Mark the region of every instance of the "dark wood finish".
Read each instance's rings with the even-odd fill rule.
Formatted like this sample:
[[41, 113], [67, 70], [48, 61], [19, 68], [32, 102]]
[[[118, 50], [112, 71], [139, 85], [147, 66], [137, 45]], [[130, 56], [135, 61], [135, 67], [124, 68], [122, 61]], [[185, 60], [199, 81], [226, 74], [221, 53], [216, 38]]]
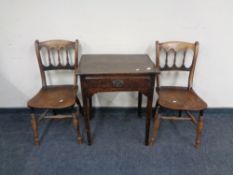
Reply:
[[[203, 111], [207, 108], [207, 104], [196, 94], [192, 87], [193, 83], [193, 79], [195, 67], [197, 59], [199, 44], [198, 42], [193, 43], [181, 42], [177, 41], [160, 43], [157, 40], [156, 45], [156, 66], [161, 72], [166, 71], [187, 71], [189, 74], [188, 82], [186, 87], [162, 86], [160, 86], [160, 79], [158, 75], [156, 79], [158, 87], [157, 88], [157, 92], [159, 96], [156, 108], [153, 131], [152, 136], [150, 140], [150, 144], [152, 145], [157, 135], [160, 124], [160, 119], [171, 120], [183, 120], [181, 121], [188, 120], [192, 122], [192, 123], [196, 125], [196, 138], [195, 147], [199, 149], [200, 143], [201, 132], [203, 127]], [[161, 107], [178, 111], [178, 116], [159, 116], [159, 108]], [[190, 50], [193, 52], [192, 64], [188, 67], [185, 66], [186, 53]], [[178, 67], [176, 64], [176, 62], [178, 51], [183, 53], [182, 61], [182, 65]], [[161, 57], [161, 51], [165, 51], [165, 64], [162, 68], [160, 65]], [[168, 63], [168, 55], [172, 52], [174, 56], [173, 60], [173, 64], [169, 66]], [[200, 114], [198, 120], [197, 122], [195, 118], [189, 111], [199, 111]], [[182, 116], [182, 111], [184, 111], [188, 116]]]
[[179, 110], [179, 112], [186, 110], [193, 111], [199, 111], [203, 109], [207, 108], [207, 104], [197, 95], [193, 89], [186, 90], [188, 89], [185, 87], [160, 87], [159, 92], [159, 103], [160, 105], [165, 107], [169, 107], [169, 109], [178, 110]]
[[[31, 121], [33, 132], [35, 145], [39, 145], [40, 142], [38, 134], [38, 124], [40, 120], [45, 119], [56, 119], [73, 118], [73, 124], [76, 130], [77, 134], [77, 139], [78, 143], [82, 143], [82, 139], [79, 126], [79, 121], [77, 117], [77, 112], [74, 107], [76, 103], [82, 110], [81, 105], [77, 96], [77, 92], [78, 88], [77, 83], [77, 77], [75, 74], [76, 70], [78, 67], [78, 41], [76, 40], [75, 42], [63, 40], [51, 40], [42, 42], [35, 41], [35, 45], [37, 58], [40, 70], [42, 83], [42, 87], [39, 91], [33, 98], [28, 101], [27, 105], [32, 111], [31, 117], [32, 117]], [[48, 85], [47, 80], [46, 72], [51, 71], [56, 71], [59, 70], [67, 70], [73, 72], [74, 82], [70, 85]], [[34, 109], [43, 109], [46, 111], [37, 119], [34, 112], [33, 113]], [[73, 115], [64, 115], [58, 114], [58, 111], [64, 109], [69, 109]], [[54, 115], [49, 117], [47, 114], [48, 110], [52, 111]], [[71, 52], [73, 52], [74, 57], [72, 60]], [[46, 60], [49, 64], [45, 65]], [[44, 48], [45, 52], [42, 52]], [[62, 61], [62, 57], [64, 58]]]
[[56, 109], [67, 108], [75, 104], [76, 100], [77, 87], [75, 87], [71, 85], [62, 85], [60, 86], [49, 86], [45, 88], [40, 89], [38, 93], [28, 102], [28, 104], [30, 107], [34, 107], [42, 109]]
[[141, 116], [142, 100], [142, 94], [140, 91], [138, 94], [138, 116]]
[[153, 63], [147, 55], [83, 55], [81, 59], [79, 68], [76, 74], [80, 76], [83, 101], [85, 124], [87, 134], [88, 144], [91, 145], [92, 141], [90, 126], [91, 104], [91, 98], [95, 93], [102, 92], [127, 91], [137, 91], [141, 94], [147, 95], [147, 108], [145, 136], [145, 144], [148, 145], [149, 139], [150, 118], [152, 109], [153, 94], [154, 90], [154, 85], [155, 77], [159, 72], [155, 67]]
[[133, 74], [134, 75], [153, 74], [157, 70], [156, 69], [149, 57], [146, 55], [118, 55], [120, 54], [114, 55], [105, 54], [103, 55], [83, 55], [80, 62], [79, 67], [77, 74], [82, 75], [112, 75], [112, 74], [117, 75], [129, 75]]

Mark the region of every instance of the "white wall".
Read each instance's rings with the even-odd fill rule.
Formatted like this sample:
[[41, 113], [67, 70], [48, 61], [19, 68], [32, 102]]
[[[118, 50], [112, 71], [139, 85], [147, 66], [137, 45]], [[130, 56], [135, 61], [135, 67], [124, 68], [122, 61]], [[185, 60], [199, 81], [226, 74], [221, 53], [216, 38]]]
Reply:
[[[210, 107], [233, 107], [233, 87], [232, 74], [233, 58], [232, 54], [233, 28], [233, 0], [193, 0], [189, 1], [185, 0], [146, 0], [142, 1], [130, 0], [43, 0], [0, 0], [0, 96], [0, 107], [26, 107], [26, 102], [41, 86], [39, 71], [34, 51], [34, 40], [62, 39], [66, 39], [70, 40], [79, 39], [81, 44], [81, 53], [148, 53], [154, 60], [154, 41], [178, 40], [189, 41], [191, 42], [197, 40], [200, 42], [200, 52], [194, 82], [194, 88], [208, 103]], [[100, 95], [95, 96], [94, 101], [95, 105], [108, 106], [135, 106], [137, 98], [136, 93], [112, 93], [114, 94]]]

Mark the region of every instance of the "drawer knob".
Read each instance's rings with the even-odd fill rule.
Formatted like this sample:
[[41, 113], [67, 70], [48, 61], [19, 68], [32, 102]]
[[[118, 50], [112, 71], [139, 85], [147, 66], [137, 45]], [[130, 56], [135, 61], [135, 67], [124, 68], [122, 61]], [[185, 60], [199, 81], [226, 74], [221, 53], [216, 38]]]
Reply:
[[112, 83], [114, 87], [123, 87], [124, 83], [124, 81], [122, 80], [112, 80]]

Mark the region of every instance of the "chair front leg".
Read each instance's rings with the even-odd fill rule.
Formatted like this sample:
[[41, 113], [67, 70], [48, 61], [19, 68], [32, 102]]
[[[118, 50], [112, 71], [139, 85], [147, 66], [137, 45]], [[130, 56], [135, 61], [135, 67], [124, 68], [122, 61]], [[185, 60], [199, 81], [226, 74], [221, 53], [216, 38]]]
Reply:
[[79, 98], [76, 96], [76, 102], [79, 107], [80, 112], [83, 116], [84, 114], [83, 109], [80, 102]]
[[152, 135], [150, 141], [150, 145], [153, 145], [156, 137], [157, 137], [158, 131], [160, 125], [159, 110], [159, 105], [158, 107], [157, 105], [156, 110], [154, 118], [154, 126]]
[[154, 119], [156, 111], [159, 105], [158, 106], [158, 101], [157, 99], [154, 109], [153, 107], [152, 116]]
[[73, 120], [73, 124], [75, 129], [77, 133], [77, 140], [79, 144], [82, 144], [83, 143], [83, 139], [81, 135], [80, 128], [80, 124], [78, 123], [80, 123], [76, 116], [76, 113], [72, 113]]
[[35, 145], [39, 145], [41, 143], [39, 143], [38, 128], [38, 123], [36, 117], [34, 113], [32, 113], [31, 116], [31, 124], [33, 132], [34, 140]]
[[195, 145], [196, 149], [199, 149], [201, 141], [201, 135], [203, 127], [203, 122], [204, 124], [203, 119], [203, 110], [199, 112], [199, 114], [196, 130], [196, 136]]

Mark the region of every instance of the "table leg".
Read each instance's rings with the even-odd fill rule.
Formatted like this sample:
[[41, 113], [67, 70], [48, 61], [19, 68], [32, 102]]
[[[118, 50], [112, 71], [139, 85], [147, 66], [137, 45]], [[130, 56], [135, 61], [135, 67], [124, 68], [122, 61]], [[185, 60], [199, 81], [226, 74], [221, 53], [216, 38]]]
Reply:
[[149, 138], [150, 126], [150, 122], [152, 111], [153, 94], [153, 90], [151, 94], [150, 92], [147, 96], [147, 106], [146, 119], [145, 134], [145, 145], [149, 145]]
[[140, 92], [138, 92], [138, 116], [141, 116], [142, 100], [142, 93]]
[[84, 116], [85, 124], [85, 128], [87, 135], [88, 145], [91, 145], [92, 143], [92, 141], [90, 129], [90, 98], [86, 95], [88, 94], [83, 93], [83, 100]]
[[90, 111], [90, 115], [89, 119], [90, 117], [90, 121], [93, 117], [92, 113], [93, 115], [92, 110], [93, 112], [92, 105], [92, 97], [89, 97], [89, 103]]

